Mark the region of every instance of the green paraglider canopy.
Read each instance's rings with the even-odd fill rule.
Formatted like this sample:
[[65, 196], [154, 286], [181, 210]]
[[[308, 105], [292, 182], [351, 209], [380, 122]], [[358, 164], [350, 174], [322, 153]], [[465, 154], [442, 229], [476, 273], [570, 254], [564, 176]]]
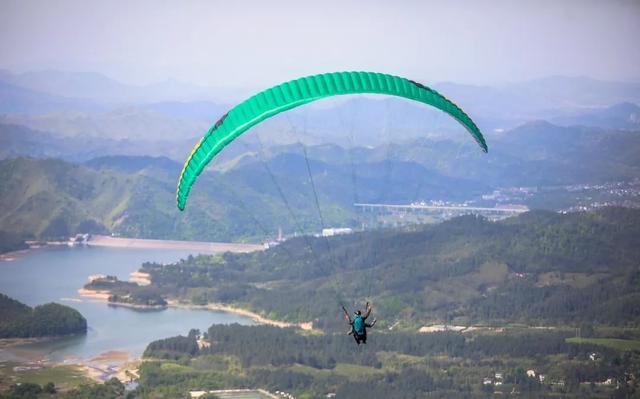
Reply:
[[237, 105], [215, 123], [193, 149], [183, 167], [177, 189], [177, 205], [180, 210], [184, 210], [191, 188], [197, 177], [211, 160], [227, 145], [251, 127], [270, 117], [282, 112], [326, 97], [351, 94], [380, 94], [401, 97], [430, 105], [447, 113], [464, 126], [477, 142], [484, 152], [488, 150], [484, 137], [472, 119], [458, 106], [434, 90], [408, 79], [386, 74], [371, 72], [333, 72], [305, 77], [280, 84], [260, 92]]

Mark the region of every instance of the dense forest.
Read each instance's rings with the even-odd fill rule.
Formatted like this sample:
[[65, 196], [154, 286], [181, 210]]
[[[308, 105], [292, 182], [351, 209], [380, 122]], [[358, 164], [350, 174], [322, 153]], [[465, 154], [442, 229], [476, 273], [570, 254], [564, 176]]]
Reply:
[[565, 214], [543, 211], [533, 211], [498, 223], [474, 216], [464, 216], [436, 225], [426, 225], [399, 230], [382, 230], [328, 238], [304, 237], [289, 240], [264, 252], [191, 257], [170, 265], [144, 263], [142, 270], [151, 274], [153, 288], [166, 297], [176, 297], [193, 303], [224, 302], [255, 310], [268, 317], [292, 321], [311, 321], [320, 329], [341, 329], [340, 304], [350, 307], [362, 306], [368, 298], [374, 305], [374, 314], [383, 328], [398, 323], [400, 327], [414, 328], [430, 323], [501, 325], [508, 323], [525, 323], [529, 325], [578, 325], [586, 323], [597, 325], [638, 326], [640, 322], [640, 272], [637, 267], [640, 256], [640, 210], [620, 208], [604, 208], [597, 211]]
[[78, 311], [70, 307], [54, 303], [45, 304], [32, 308], [3, 294], [0, 294], [0, 338], [23, 338], [57, 336], [85, 333], [87, 330], [87, 321]]
[[180, 336], [152, 342], [143, 354], [148, 360], [142, 365], [140, 384], [137, 394], [143, 397], [176, 397], [190, 390], [219, 389], [224, 387], [247, 386], [290, 392], [299, 398], [321, 398], [332, 392], [339, 397], [355, 397], [365, 391], [370, 398], [390, 398], [455, 397], [482, 398], [495, 391], [504, 394], [517, 392], [527, 397], [635, 397], [640, 369], [640, 352], [617, 350], [598, 345], [569, 343], [566, 339], [570, 334], [566, 330], [538, 331], [510, 329], [499, 333], [493, 332], [462, 333], [450, 332], [423, 334], [396, 332], [375, 332], [366, 347], [356, 347], [350, 338], [341, 334], [303, 335], [298, 331], [267, 326], [213, 325], [203, 336], [211, 346], [198, 345], [199, 331], [191, 330], [188, 336]]

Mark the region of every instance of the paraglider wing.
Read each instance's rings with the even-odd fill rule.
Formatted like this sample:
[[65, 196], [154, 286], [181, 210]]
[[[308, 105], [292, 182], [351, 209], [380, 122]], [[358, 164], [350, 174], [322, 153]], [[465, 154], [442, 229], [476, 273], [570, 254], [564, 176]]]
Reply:
[[177, 205], [180, 210], [184, 210], [191, 188], [197, 177], [211, 160], [227, 145], [244, 132], [261, 121], [282, 112], [326, 97], [350, 94], [381, 94], [401, 97], [430, 105], [447, 113], [464, 126], [473, 137], [485, 153], [488, 149], [484, 137], [472, 119], [459, 107], [436, 91], [416, 82], [397, 76], [371, 72], [336, 72], [305, 77], [277, 85], [257, 94], [237, 105], [215, 123], [193, 149], [183, 167], [177, 187]]

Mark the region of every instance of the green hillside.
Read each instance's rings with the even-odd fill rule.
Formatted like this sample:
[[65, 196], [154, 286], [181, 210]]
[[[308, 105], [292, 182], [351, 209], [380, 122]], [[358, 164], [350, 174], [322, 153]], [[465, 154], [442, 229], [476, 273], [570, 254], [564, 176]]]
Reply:
[[2, 230], [20, 233], [26, 237], [43, 238], [64, 238], [75, 232], [103, 233], [122, 222], [123, 212], [127, 205], [138, 178], [134, 177], [124, 178], [112, 173], [98, 173], [88, 168], [56, 160], [36, 160], [19, 158], [0, 162], [0, 178], [4, 182], [0, 189], [1, 206], [0, 217], [0, 225]]
[[339, 315], [340, 303], [359, 307], [367, 299], [372, 301], [382, 326], [389, 326], [398, 321], [405, 327], [414, 328], [431, 323], [502, 325], [506, 323], [523, 323], [529, 325], [577, 325], [584, 323], [619, 326], [639, 326], [640, 316], [637, 305], [640, 295], [638, 264], [640, 257], [640, 210], [620, 208], [605, 208], [596, 212], [564, 214], [543, 211], [531, 212], [497, 223], [470, 215], [436, 225], [421, 226], [406, 230], [391, 230], [362, 233], [328, 239], [319, 238], [293, 239], [262, 253], [189, 258], [174, 265], [144, 264], [143, 270], [151, 273], [153, 284], [168, 296], [177, 296], [195, 303], [226, 302], [257, 310], [270, 317], [293, 321], [313, 321], [322, 328], [332, 328], [341, 322]]
[[180, 214], [175, 208], [174, 177], [164, 170], [142, 168], [132, 171], [124, 171], [113, 168], [94, 167], [73, 164], [58, 160], [39, 160], [20, 158], [0, 162], [0, 178], [4, 183], [0, 188], [0, 230], [15, 232], [27, 238], [65, 238], [74, 233], [114, 233], [121, 236], [155, 238], [174, 238], [208, 240], [221, 239], [235, 240], [257, 234], [252, 230], [247, 231], [248, 224], [239, 218], [234, 225], [229, 219], [243, 212], [222, 192], [209, 192], [195, 198], [192, 212]]

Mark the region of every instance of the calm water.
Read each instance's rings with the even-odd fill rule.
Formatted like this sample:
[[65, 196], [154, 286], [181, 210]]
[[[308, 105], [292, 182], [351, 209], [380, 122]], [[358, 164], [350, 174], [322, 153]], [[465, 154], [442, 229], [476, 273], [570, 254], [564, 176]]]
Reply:
[[89, 330], [86, 336], [67, 338], [27, 346], [27, 348], [47, 351], [53, 360], [76, 358], [87, 360], [101, 353], [113, 350], [127, 351], [133, 356], [139, 356], [150, 341], [180, 334], [186, 335], [191, 327], [204, 331], [213, 323], [226, 324], [232, 323], [255, 324], [250, 319], [228, 313], [203, 310], [173, 308], [157, 311], [142, 311], [119, 307], [114, 307], [80, 298], [77, 291], [86, 283], [88, 275], [97, 274], [116, 275], [119, 279], [127, 280], [131, 272], [138, 270], [142, 262], [149, 261], [168, 263], [187, 257], [191, 252], [182, 250], [130, 249], [95, 247], [54, 247], [30, 251], [14, 261], [0, 263], [0, 292], [31, 306], [51, 302], [56, 302], [73, 307], [82, 313], [88, 322]]

